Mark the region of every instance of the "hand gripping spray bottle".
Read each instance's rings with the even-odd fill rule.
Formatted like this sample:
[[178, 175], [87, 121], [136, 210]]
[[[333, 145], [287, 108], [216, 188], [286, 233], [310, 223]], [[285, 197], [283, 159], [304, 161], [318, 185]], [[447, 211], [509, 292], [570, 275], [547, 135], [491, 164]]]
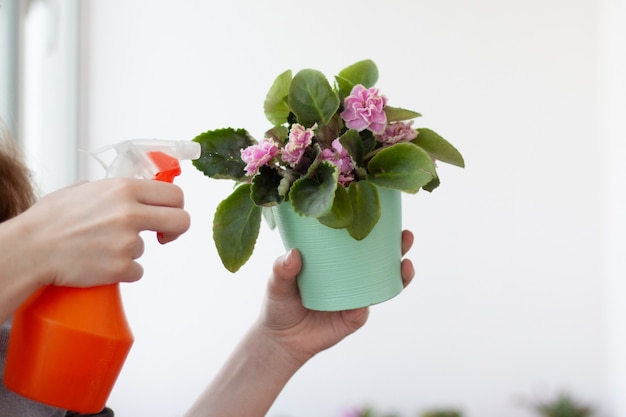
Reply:
[[[126, 319], [121, 300], [119, 284], [87, 288], [79, 288], [48, 286], [33, 294], [14, 314], [8, 349], [4, 381], [7, 388], [33, 400], [60, 408], [87, 414], [98, 413], [103, 409], [134, 340]], [[200, 156], [200, 145], [192, 141], [175, 141], [149, 139], [124, 141], [98, 151], [94, 155], [107, 171], [110, 177], [140, 177], [170, 182], [181, 173], [179, 160], [193, 160]], [[96, 155], [111, 149], [117, 150], [117, 156], [109, 167]]]

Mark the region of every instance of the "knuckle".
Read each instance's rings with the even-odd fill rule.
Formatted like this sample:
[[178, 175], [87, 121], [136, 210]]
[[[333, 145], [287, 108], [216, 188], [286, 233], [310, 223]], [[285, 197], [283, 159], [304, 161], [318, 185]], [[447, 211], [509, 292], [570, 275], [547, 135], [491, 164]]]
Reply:
[[114, 194], [118, 194], [127, 197], [134, 197], [137, 191], [136, 187], [136, 183], [135, 179], [129, 178], [112, 178], [109, 186], [111, 190]]
[[176, 207], [183, 208], [184, 206], [184, 194], [183, 190], [179, 186], [172, 184], [172, 197], [173, 205]]
[[127, 202], [119, 205], [117, 211], [114, 216], [119, 226], [125, 230], [134, 230], [136, 224], [138, 224], [144, 216], [139, 205], [135, 203], [131, 202]]

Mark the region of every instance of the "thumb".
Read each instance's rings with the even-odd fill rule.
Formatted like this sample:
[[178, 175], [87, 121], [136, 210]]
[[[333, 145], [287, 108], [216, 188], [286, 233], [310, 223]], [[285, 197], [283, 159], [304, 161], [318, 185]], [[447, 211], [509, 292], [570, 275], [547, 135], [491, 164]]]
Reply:
[[291, 296], [298, 291], [296, 280], [297, 275], [300, 271], [302, 266], [302, 262], [300, 254], [297, 249], [292, 249], [284, 255], [276, 259], [273, 266], [273, 274], [269, 282], [269, 292], [272, 297], [286, 297]]
[[363, 308], [343, 311], [342, 314], [343, 319], [348, 329], [352, 332], [354, 332], [363, 326], [366, 322], [369, 316], [369, 308], [365, 307]]

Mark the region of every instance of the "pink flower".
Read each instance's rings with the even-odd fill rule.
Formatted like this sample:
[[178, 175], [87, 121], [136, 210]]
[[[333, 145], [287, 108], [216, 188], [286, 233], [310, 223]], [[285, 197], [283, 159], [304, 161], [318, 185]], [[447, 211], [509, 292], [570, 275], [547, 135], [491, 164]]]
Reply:
[[392, 145], [396, 143], [406, 141], [410, 141], [416, 138], [418, 134], [417, 130], [412, 128], [413, 120], [408, 122], [396, 122], [388, 124], [382, 133], [376, 136], [376, 140], [386, 145]]
[[262, 166], [266, 164], [274, 157], [278, 154], [278, 147], [274, 141], [266, 139], [255, 145], [248, 146], [247, 148], [241, 150], [241, 158], [248, 165], [244, 168], [247, 176], [254, 176]]
[[307, 147], [311, 145], [314, 134], [313, 130], [317, 128], [317, 123], [308, 129], [299, 124], [296, 123], [292, 125], [289, 135], [289, 140], [282, 151], [282, 159], [292, 167], [296, 166], [302, 157]]
[[344, 105], [344, 109], [340, 115], [346, 123], [349, 128], [359, 131], [366, 129], [378, 134], [384, 131], [387, 121], [384, 109], [386, 102], [386, 98], [379, 94], [379, 90], [374, 87], [367, 89], [362, 85], [359, 84], [354, 86], [350, 94], [345, 100]]
[[322, 151], [322, 159], [330, 162], [337, 166], [339, 170], [339, 183], [346, 186], [354, 180], [353, 169], [354, 171], [354, 165], [350, 156], [340, 143], [339, 139], [335, 139], [332, 143], [333, 149], [327, 148]]

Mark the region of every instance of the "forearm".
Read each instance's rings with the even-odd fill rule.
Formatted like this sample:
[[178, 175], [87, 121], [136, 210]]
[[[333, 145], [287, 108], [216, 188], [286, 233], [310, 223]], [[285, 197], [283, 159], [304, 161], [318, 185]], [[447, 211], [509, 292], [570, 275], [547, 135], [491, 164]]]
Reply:
[[255, 323], [214, 379], [189, 411], [185, 417], [238, 417], [242, 416], [251, 417], [264, 416], [293, 374], [303, 365], [292, 358], [281, 346], [276, 343], [261, 325]]
[[6, 321], [21, 304], [34, 292], [41, 287], [41, 278], [36, 259], [32, 259], [37, 252], [36, 248], [30, 247], [30, 237], [32, 233], [17, 217], [0, 224], [0, 323]]

